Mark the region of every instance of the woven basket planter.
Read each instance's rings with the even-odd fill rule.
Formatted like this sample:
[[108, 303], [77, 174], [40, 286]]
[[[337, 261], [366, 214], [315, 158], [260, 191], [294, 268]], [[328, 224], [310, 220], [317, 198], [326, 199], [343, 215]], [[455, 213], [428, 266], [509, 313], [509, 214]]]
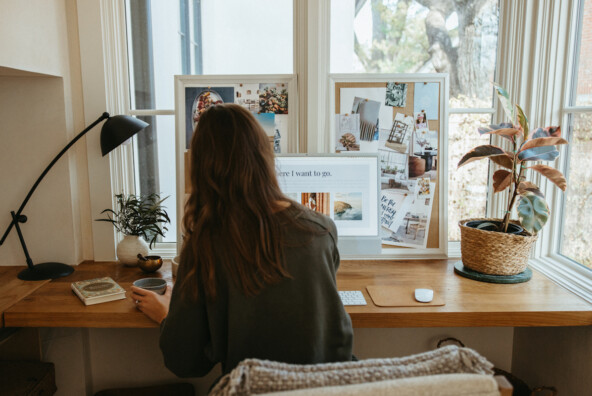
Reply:
[[537, 235], [533, 235], [524, 230], [521, 234], [513, 234], [491, 231], [482, 230], [465, 226], [466, 222], [477, 220], [483, 220], [502, 221], [498, 219], [475, 218], [471, 219], [461, 220], [459, 224], [461, 232], [461, 252], [463, 265], [471, 270], [490, 275], [515, 275], [521, 273], [526, 269], [532, 246], [537, 239]]

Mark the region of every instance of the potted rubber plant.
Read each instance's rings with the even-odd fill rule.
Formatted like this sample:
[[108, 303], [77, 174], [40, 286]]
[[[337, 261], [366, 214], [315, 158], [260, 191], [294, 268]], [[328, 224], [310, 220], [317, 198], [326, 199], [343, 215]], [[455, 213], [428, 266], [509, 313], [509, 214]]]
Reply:
[[107, 214], [106, 218], [97, 219], [97, 221], [109, 222], [120, 232], [124, 235], [123, 240], [118, 243], [116, 251], [119, 262], [127, 266], [136, 266], [138, 253], [146, 257], [159, 236], [163, 237], [168, 229], [165, 225], [171, 222], [166, 209], [162, 204], [168, 197], [161, 199], [159, 194], [153, 193], [148, 195], [120, 194], [115, 195], [117, 206], [115, 210], [109, 208], [102, 211], [101, 214]]
[[[567, 182], [561, 172], [540, 162], [554, 161], [560, 154], [556, 146], [569, 143], [561, 137], [561, 128], [557, 126], [530, 129], [528, 120], [521, 107], [511, 101], [508, 92], [500, 86], [495, 85], [495, 91], [509, 122], [477, 128], [481, 135], [498, 135], [507, 140], [511, 149], [507, 150], [494, 145], [484, 145], [476, 147], [462, 157], [458, 164], [458, 168], [477, 160], [488, 159], [500, 167], [493, 174], [493, 188], [495, 193], [508, 190], [506, 209], [503, 219], [468, 219], [460, 221], [461, 235], [461, 252], [463, 265], [477, 272], [494, 275], [517, 275], [525, 270], [532, 246], [536, 240], [537, 234], [548, 220], [550, 213], [549, 207], [541, 190], [533, 182], [526, 180], [527, 170], [541, 174], [565, 192]], [[516, 203], [518, 219], [512, 221], [511, 216]]]

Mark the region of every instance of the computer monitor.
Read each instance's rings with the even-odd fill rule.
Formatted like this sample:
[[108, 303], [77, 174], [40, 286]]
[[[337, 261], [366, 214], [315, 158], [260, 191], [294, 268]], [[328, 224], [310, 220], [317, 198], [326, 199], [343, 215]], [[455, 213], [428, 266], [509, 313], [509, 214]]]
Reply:
[[280, 187], [287, 196], [311, 209], [322, 213], [334, 220], [338, 233], [338, 247], [341, 255], [364, 256], [381, 254], [381, 242], [379, 232], [378, 198], [379, 194], [379, 171], [377, 154], [360, 154], [288, 154], [276, 156], [276, 166]]

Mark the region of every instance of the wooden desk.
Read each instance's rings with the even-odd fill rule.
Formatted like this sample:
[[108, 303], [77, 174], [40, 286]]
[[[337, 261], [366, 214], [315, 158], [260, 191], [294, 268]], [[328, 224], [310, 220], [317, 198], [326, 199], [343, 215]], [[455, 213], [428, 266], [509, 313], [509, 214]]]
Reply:
[[[413, 327], [485, 327], [558, 326], [592, 326], [592, 305], [555, 284], [535, 271], [532, 279], [526, 283], [506, 285], [484, 283], [466, 279], [453, 273], [453, 260], [409, 261], [342, 261], [337, 283], [340, 290], [362, 290], [369, 305], [358, 307], [346, 307], [356, 328]], [[24, 327], [95, 327], [118, 328], [144, 328], [157, 326], [135, 308], [134, 302], [128, 299], [89, 306], [85, 306], [71, 291], [70, 282], [109, 275], [128, 291], [133, 280], [148, 276], [136, 268], [128, 268], [112, 263], [98, 263], [88, 262], [79, 265], [71, 276], [55, 280], [43, 286], [5, 311], [5, 326]], [[429, 286], [444, 296], [446, 306], [426, 307], [384, 308], [375, 306], [366, 290], [367, 285], [390, 285], [412, 289]], [[155, 276], [164, 278], [171, 282], [170, 262], [166, 262]]]
[[25, 281], [18, 279], [17, 274], [27, 267], [21, 266], [16, 267], [8, 266], [0, 266], [0, 328], [4, 327], [4, 311], [6, 310], [18, 302], [44, 285], [50, 282], [50, 280], [36, 281]]

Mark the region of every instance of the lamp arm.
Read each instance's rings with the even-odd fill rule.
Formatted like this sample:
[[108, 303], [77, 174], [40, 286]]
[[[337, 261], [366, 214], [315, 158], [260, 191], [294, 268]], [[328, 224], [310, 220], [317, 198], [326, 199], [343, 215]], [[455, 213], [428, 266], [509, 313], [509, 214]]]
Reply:
[[69, 142], [57, 155], [44, 170], [28, 193], [15, 215], [13, 215], [13, 219], [4, 234], [0, 240], [0, 245], [2, 245], [10, 232], [15, 223], [19, 221], [22, 212], [32, 195], [42, 180], [54, 165], [72, 145], [73, 145], [84, 135], [102, 121], [110, 117], [109, 113], [104, 112], [99, 118], [87, 127]]

